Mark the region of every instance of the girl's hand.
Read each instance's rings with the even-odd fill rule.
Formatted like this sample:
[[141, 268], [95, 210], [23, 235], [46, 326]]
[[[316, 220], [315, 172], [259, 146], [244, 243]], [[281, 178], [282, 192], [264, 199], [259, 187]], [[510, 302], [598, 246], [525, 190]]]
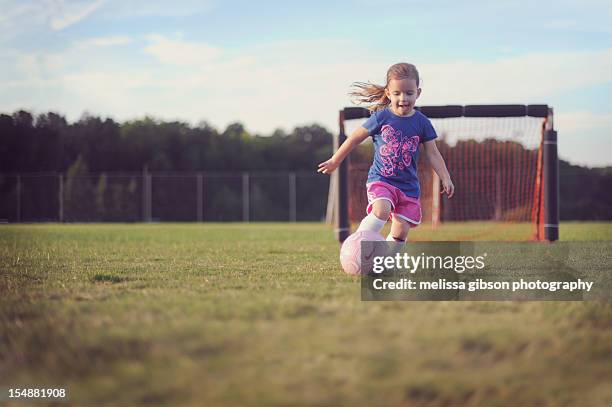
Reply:
[[319, 164], [317, 172], [319, 172], [325, 174], [329, 174], [333, 172], [339, 165], [335, 160], [331, 159], [328, 160]]
[[446, 193], [450, 199], [454, 194], [454, 185], [450, 179], [450, 178], [447, 179], [443, 179], [442, 181], [442, 185], [443, 189], [440, 194], [445, 193]]

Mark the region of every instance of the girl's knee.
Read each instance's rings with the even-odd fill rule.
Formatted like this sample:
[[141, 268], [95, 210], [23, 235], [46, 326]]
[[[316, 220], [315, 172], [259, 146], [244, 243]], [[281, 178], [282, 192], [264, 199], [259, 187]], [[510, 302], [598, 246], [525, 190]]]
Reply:
[[392, 207], [390, 202], [386, 200], [380, 199], [382, 200], [375, 201], [372, 205], [372, 212], [376, 217], [380, 219], [385, 220], [389, 219]]

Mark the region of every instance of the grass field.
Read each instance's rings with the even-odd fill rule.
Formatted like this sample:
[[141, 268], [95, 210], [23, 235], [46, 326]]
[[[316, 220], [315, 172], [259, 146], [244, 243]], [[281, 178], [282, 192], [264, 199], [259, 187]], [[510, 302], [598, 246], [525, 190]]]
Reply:
[[[0, 225], [0, 386], [34, 387], [43, 385], [68, 388], [70, 399], [55, 405], [93, 406], [148, 405], [388, 405], [425, 406], [481, 405], [486, 406], [612, 406], [612, 302], [360, 302], [360, 280], [340, 272], [337, 245], [328, 226], [321, 224], [135, 224], [67, 225]], [[425, 225], [411, 233], [411, 240], [454, 240], [469, 236], [513, 241], [531, 230], [528, 225], [501, 226], [494, 224], [448, 224], [434, 232]], [[566, 240], [612, 240], [612, 223], [563, 223], [560, 236]], [[29, 402], [11, 401], [4, 405], [23, 406]], [[38, 400], [30, 405], [46, 405]]]

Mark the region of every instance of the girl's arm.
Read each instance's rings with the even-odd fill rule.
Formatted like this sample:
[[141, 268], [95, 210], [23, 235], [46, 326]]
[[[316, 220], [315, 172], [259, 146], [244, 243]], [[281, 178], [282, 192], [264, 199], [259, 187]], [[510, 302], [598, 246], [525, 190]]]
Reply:
[[319, 164], [317, 172], [320, 172], [324, 174], [332, 173], [355, 147], [369, 137], [369, 131], [362, 127], [359, 127], [345, 140], [333, 156], [328, 160]]
[[431, 140], [423, 143], [427, 158], [435, 171], [438, 175], [442, 183], [443, 188], [443, 192], [447, 193], [448, 197], [451, 198], [454, 193], [454, 186], [451, 180], [450, 175], [445, 164], [444, 160], [439, 151], [436, 144], [435, 140]]

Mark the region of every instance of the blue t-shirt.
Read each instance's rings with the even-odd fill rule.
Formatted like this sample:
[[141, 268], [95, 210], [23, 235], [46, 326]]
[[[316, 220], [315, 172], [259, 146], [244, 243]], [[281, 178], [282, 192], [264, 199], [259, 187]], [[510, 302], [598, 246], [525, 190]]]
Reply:
[[410, 117], [396, 116], [388, 107], [374, 113], [363, 125], [373, 139], [375, 150], [373, 163], [368, 174], [368, 183], [379, 181], [385, 182], [400, 189], [406, 196], [419, 198], [420, 190], [417, 172], [417, 163], [419, 151], [419, 144], [437, 138], [437, 135], [429, 119], [417, 109]]

